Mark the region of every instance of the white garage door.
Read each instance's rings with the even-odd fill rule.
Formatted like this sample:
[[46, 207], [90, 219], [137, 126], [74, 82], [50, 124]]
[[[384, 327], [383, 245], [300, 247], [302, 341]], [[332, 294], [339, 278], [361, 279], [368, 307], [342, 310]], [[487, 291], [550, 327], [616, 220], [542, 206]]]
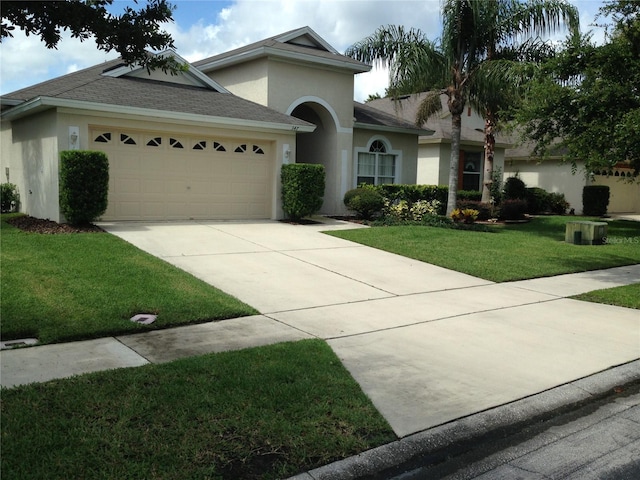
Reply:
[[270, 145], [265, 141], [237, 140], [201, 136], [193, 137], [156, 132], [127, 131], [101, 127], [91, 128], [91, 149], [105, 152], [109, 159], [109, 203], [103, 220], [167, 220], [190, 219], [262, 219], [271, 217], [271, 175], [273, 160]]

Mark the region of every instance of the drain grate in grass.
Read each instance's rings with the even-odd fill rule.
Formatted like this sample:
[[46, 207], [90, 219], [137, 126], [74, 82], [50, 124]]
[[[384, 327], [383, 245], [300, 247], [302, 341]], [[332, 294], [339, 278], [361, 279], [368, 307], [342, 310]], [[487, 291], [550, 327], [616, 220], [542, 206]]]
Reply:
[[15, 348], [29, 346], [37, 345], [39, 341], [35, 338], [23, 338], [19, 339], [0, 342], [0, 350], [10, 349]]
[[133, 322], [145, 325], [148, 325], [154, 323], [157, 318], [157, 315], [151, 314], [137, 314], [129, 319]]

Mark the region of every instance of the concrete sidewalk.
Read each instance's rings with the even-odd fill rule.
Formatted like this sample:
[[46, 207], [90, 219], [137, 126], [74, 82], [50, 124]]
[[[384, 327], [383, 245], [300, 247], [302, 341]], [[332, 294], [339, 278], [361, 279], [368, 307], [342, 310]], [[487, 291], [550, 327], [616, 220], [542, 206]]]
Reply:
[[640, 265], [519, 282], [497, 284], [321, 234], [323, 230], [354, 227], [340, 222], [311, 226], [292, 225], [276, 222], [187, 222], [183, 223], [105, 225], [110, 232], [232, 294], [261, 311], [263, 315], [90, 341], [34, 347], [0, 352], [3, 387], [100, 370], [171, 361], [182, 357], [315, 337], [325, 338], [400, 438], [504, 404], [516, 401], [640, 358], [640, 316], [636, 310], [581, 302], [564, 297], [587, 291], [640, 282]]

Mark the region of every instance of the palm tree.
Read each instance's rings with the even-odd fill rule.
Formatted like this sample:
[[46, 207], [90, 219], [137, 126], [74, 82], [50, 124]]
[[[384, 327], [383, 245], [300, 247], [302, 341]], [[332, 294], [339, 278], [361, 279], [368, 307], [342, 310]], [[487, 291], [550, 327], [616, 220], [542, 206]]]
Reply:
[[543, 43], [531, 39], [557, 31], [565, 24], [575, 31], [579, 28], [578, 11], [564, 0], [529, 0], [524, 3], [519, 0], [444, 0], [442, 8], [443, 28], [440, 40], [432, 43], [420, 29], [406, 29], [396, 26], [381, 27], [373, 34], [348, 48], [345, 54], [361, 61], [380, 64], [390, 68], [390, 85], [388, 91], [391, 96], [428, 91], [419, 108], [416, 121], [419, 126], [441, 109], [440, 94], [446, 95], [448, 108], [452, 118], [451, 151], [447, 216], [456, 207], [461, 125], [462, 114], [467, 101], [485, 117], [485, 180], [483, 184], [483, 200], [488, 202], [490, 181], [493, 170], [494, 132], [500, 110], [513, 98], [519, 75], [518, 61], [535, 57], [543, 52]]

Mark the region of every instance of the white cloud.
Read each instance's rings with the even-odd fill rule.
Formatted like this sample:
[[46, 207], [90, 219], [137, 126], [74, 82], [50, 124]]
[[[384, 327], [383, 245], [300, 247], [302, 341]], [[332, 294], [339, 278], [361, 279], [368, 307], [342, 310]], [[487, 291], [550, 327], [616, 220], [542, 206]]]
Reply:
[[[251, 43], [302, 26], [309, 26], [341, 53], [350, 45], [373, 33], [379, 26], [391, 24], [419, 28], [434, 40], [440, 33], [440, 0], [237, 0], [218, 11], [217, 2], [174, 0], [177, 9], [174, 15], [176, 23], [166, 25], [166, 30], [173, 35], [177, 52], [189, 61], [194, 61]], [[10, 92], [77, 69], [85, 68], [98, 63], [115, 58], [117, 54], [98, 51], [92, 41], [81, 42], [64, 34], [58, 50], [47, 50], [37, 37], [27, 37], [17, 30], [15, 38], [5, 39], [0, 45], [0, 92]], [[383, 94], [388, 82], [385, 70], [374, 69], [369, 73], [357, 75], [355, 86], [356, 99], [362, 100], [374, 93]], [[601, 1], [574, 0], [582, 13], [584, 29], [592, 21]]]

